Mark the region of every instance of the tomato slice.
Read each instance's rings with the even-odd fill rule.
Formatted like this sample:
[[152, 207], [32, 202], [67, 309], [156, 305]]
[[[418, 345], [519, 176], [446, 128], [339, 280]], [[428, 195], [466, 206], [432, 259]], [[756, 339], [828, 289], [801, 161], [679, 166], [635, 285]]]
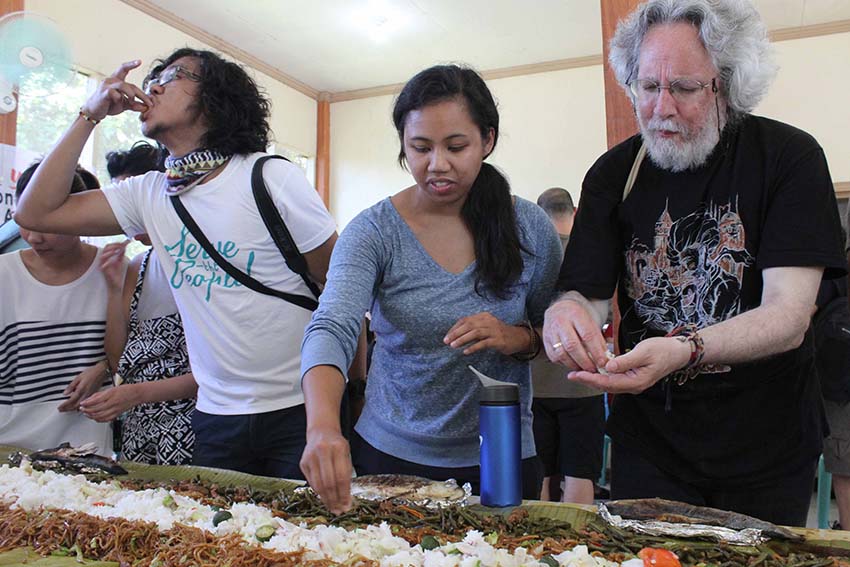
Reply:
[[682, 567], [676, 554], [668, 550], [659, 548], [651, 548], [647, 547], [640, 550], [637, 554], [639, 558], [643, 560], [644, 567]]

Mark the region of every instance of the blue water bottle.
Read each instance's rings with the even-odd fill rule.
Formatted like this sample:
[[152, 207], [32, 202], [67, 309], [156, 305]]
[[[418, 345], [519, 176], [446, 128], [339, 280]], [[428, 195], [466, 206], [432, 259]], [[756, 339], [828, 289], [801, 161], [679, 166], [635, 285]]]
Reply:
[[479, 423], [481, 448], [480, 453], [480, 501], [483, 506], [502, 507], [520, 505], [522, 498], [521, 448], [519, 390], [516, 384], [503, 383], [483, 387], [480, 403]]

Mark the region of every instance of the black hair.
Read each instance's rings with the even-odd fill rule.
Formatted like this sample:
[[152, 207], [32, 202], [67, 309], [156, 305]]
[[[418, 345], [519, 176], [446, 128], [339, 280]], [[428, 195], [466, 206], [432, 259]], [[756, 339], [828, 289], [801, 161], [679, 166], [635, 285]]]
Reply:
[[[461, 209], [461, 216], [472, 234], [476, 259], [476, 292], [481, 294], [480, 283], [499, 298], [507, 298], [511, 286], [519, 277], [523, 271], [522, 248], [518, 232], [515, 211], [508, 180], [493, 166], [483, 162], [481, 168]], [[479, 129], [484, 141], [493, 132], [493, 151], [498, 140], [499, 130], [499, 116], [496, 103], [481, 76], [472, 69], [455, 65], [437, 65], [421, 71], [408, 81], [396, 99], [393, 110], [393, 121], [399, 136], [401, 147], [398, 158], [400, 165], [405, 166], [404, 133], [406, 117], [411, 112], [436, 103], [457, 99], [463, 103], [473, 121]]]
[[537, 200], [537, 205], [541, 207], [550, 217], [557, 216], [570, 215], [574, 214], [575, 210], [574, 204], [570, 194], [567, 190], [559, 187], [553, 187], [541, 193]]
[[106, 154], [107, 170], [111, 179], [123, 176], [134, 176], [141, 175], [150, 171], [164, 171], [164, 157], [161, 148], [152, 145], [140, 139], [127, 151], [112, 151]]
[[[77, 164], [71, 183], [70, 194], [78, 193], [93, 189], [99, 189], [100, 185], [96, 177], [92, 173]], [[20, 198], [35, 171], [41, 162], [41, 160], [37, 160], [20, 173], [16, 182], [15, 196], [16, 200]]]
[[193, 57], [200, 61], [200, 85], [198, 101], [199, 109], [207, 124], [207, 130], [202, 140], [203, 148], [227, 154], [243, 154], [265, 151], [269, 144], [270, 130], [268, 120], [270, 113], [270, 103], [256, 83], [240, 65], [226, 60], [211, 51], [182, 48], [175, 51], [166, 58], [158, 61], [148, 74], [146, 81], [157, 76], [167, 67], [182, 57]]
[[[99, 189], [101, 186], [99, 181], [95, 175], [78, 164], [75, 169], [75, 173], [82, 181], [86, 190]], [[73, 191], [73, 187], [72, 185], [72, 193]]]

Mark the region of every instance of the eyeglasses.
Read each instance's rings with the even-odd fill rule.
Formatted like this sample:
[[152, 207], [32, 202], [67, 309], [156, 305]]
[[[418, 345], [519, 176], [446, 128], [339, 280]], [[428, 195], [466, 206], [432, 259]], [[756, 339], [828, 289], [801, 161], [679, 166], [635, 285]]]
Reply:
[[653, 100], [659, 96], [662, 90], [666, 89], [674, 99], [680, 102], [688, 101], [694, 99], [697, 94], [707, 87], [711, 86], [713, 92], [717, 92], [716, 81], [716, 77], [707, 83], [694, 79], [676, 79], [665, 86], [652, 79], [636, 79], [629, 82], [628, 85], [632, 93], [638, 101], [644, 102]]
[[186, 78], [195, 81], [202, 81], [201, 76], [178, 65], [166, 68], [160, 75], [144, 80], [143, 87], [145, 94], [150, 95], [151, 88], [156, 85], [163, 86], [177, 79], [182, 79]]

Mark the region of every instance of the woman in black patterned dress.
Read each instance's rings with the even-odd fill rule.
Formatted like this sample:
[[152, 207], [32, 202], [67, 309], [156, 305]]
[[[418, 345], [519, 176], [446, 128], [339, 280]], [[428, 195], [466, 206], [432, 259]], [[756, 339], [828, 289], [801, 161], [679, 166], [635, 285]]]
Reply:
[[197, 388], [190, 371], [184, 333], [165, 273], [152, 250], [138, 255], [131, 261], [124, 274], [124, 252], [126, 243], [106, 245], [102, 254], [101, 267], [109, 289], [109, 296], [105, 348], [110, 366], [115, 372], [115, 387], [91, 396], [81, 404], [81, 410], [90, 418], [101, 422], [114, 420], [123, 414], [121, 442], [122, 457], [128, 460], [150, 464], [173, 465], [190, 464], [194, 439], [191, 422]]

